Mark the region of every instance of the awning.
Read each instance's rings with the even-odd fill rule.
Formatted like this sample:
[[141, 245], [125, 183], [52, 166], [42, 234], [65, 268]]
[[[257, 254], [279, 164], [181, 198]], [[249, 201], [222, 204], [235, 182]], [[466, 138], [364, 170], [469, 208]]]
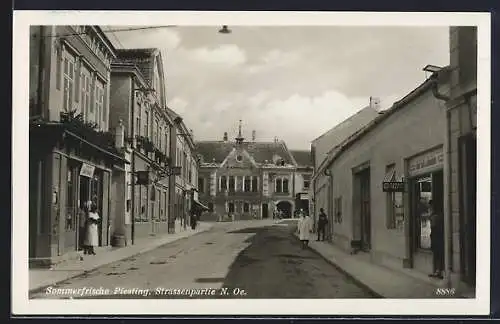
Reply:
[[395, 166], [393, 165], [388, 168], [388, 169], [383, 180], [383, 182], [391, 182], [395, 181]]
[[209, 208], [197, 200], [193, 200], [194, 204], [194, 205], [203, 210], [209, 210]]

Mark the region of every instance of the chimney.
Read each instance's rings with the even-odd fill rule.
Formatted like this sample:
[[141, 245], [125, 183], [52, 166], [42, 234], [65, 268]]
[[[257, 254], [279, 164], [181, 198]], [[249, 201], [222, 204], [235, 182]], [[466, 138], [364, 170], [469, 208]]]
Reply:
[[380, 113], [381, 113], [381, 105], [380, 103], [381, 101], [379, 97], [370, 97], [370, 107], [376, 111]]
[[256, 138], [256, 132], [254, 129], [252, 132], [252, 141], [255, 142]]
[[120, 149], [124, 147], [125, 128], [124, 128], [122, 120], [120, 118], [119, 123], [119, 124], [115, 129], [115, 147], [118, 149]]
[[226, 132], [224, 132], [223, 141], [226, 142], [228, 141], [228, 133]]

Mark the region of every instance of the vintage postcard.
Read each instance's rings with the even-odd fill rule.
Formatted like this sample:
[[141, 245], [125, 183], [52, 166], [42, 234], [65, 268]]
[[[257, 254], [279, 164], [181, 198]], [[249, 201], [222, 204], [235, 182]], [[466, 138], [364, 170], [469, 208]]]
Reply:
[[68, 314], [252, 315], [485, 314], [489, 311], [490, 281], [490, 17], [488, 13], [169, 12], [14, 11], [13, 86], [13, 233], [12, 286], [13, 314]]

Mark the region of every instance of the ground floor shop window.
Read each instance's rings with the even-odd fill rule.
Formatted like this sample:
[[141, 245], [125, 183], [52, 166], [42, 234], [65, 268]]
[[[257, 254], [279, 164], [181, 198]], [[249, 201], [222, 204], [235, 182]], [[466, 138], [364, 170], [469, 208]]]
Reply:
[[244, 203], [243, 206], [243, 212], [248, 212], [250, 211], [250, 207], [248, 203]]
[[234, 213], [235, 209], [235, 207], [234, 203], [230, 202], [232, 203], [228, 203], [228, 212], [230, 213]]
[[415, 244], [418, 249], [431, 250], [431, 217], [434, 212], [442, 216], [443, 210], [443, 172], [441, 171], [436, 172], [416, 177], [412, 180], [413, 186], [413, 191], [412, 196], [414, 203], [413, 207], [415, 218], [414, 228], [416, 244]]

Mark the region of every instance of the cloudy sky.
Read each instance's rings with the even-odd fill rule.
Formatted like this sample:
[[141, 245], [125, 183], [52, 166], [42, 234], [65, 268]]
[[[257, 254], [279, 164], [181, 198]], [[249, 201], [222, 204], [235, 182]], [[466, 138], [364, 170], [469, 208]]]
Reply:
[[[118, 48], [132, 48], [155, 47], [162, 51], [165, 69], [168, 106], [183, 116], [188, 128], [192, 129], [197, 140], [220, 140], [226, 130], [232, 138], [237, 134], [238, 120], [243, 120], [243, 130], [245, 138], [250, 138], [252, 130], [256, 130], [257, 140], [270, 141], [275, 137], [286, 141], [289, 147], [295, 149], [309, 149], [312, 140], [368, 104], [370, 96], [381, 98], [382, 108], [386, 108], [412, 90], [425, 80], [426, 75], [422, 68], [428, 64], [443, 66], [449, 63], [449, 43], [448, 27], [360, 27], [338, 26], [267, 27], [231, 26], [232, 34], [219, 34], [217, 26], [197, 27], [176, 27], [106, 33]], [[115, 30], [124, 27], [105, 27]]]

